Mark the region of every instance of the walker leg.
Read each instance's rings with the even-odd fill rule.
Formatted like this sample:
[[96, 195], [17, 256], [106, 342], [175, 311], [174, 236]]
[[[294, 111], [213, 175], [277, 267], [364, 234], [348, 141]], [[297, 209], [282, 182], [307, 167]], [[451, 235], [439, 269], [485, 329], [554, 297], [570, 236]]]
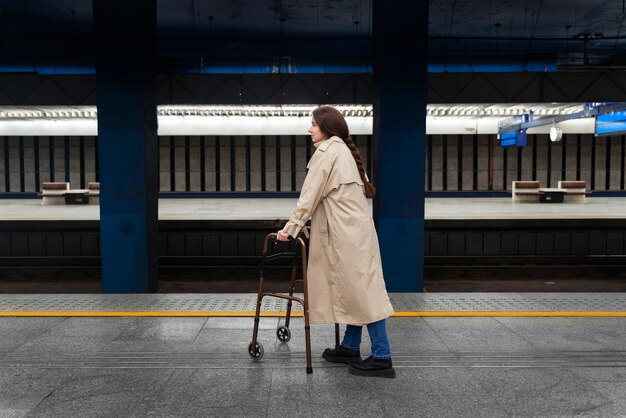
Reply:
[[307, 362], [306, 374], [311, 374], [313, 373], [311, 357], [311, 347], [310, 334], [309, 313], [308, 294], [307, 277], [307, 269], [306, 246], [304, 242], [301, 238], [297, 238], [301, 246], [302, 256], [302, 271], [303, 293], [303, 308], [305, 327], [306, 356]]
[[307, 363], [306, 372], [307, 374], [311, 374], [313, 373], [312, 364], [311, 354], [310, 331], [310, 327], [308, 323], [308, 314], [305, 319], [306, 323], [305, 328], [306, 353], [306, 359]]
[[261, 275], [259, 281], [259, 290], [258, 292], [256, 308], [254, 322], [252, 342], [251, 343], [253, 348], [255, 346], [257, 341], [258, 333], [260, 318], [260, 313], [263, 296], [263, 275]]
[[287, 304], [287, 309], [285, 321], [285, 327], [289, 328], [290, 318], [292, 307], [292, 302], [290, 299]]
[[340, 335], [339, 324], [337, 323], [335, 323], [335, 348], [338, 348], [340, 345]]
[[[296, 251], [292, 265], [292, 272], [289, 287], [289, 296], [292, 297], [294, 292], [297, 272], [296, 259], [298, 253]], [[289, 328], [290, 319], [292, 308], [292, 301], [288, 299], [287, 308], [285, 323], [285, 327]]]

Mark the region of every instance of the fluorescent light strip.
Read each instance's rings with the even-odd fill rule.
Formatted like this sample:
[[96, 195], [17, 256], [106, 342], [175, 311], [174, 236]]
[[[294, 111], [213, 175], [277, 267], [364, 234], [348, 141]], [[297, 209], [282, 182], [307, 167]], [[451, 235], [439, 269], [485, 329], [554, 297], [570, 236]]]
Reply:
[[[317, 105], [253, 106], [163, 105], [158, 107], [159, 135], [307, 135], [311, 112]], [[497, 121], [503, 117], [519, 115], [531, 111], [536, 115], [569, 114], [579, 110], [584, 105], [576, 103], [556, 104], [444, 104], [429, 105], [427, 109], [426, 128], [427, 134], [497, 134]], [[0, 136], [28, 136], [97, 135], [96, 106], [61, 107], [57, 106], [41, 106], [37, 107], [0, 107]], [[338, 109], [347, 117], [352, 134], [372, 134], [373, 110], [372, 105], [337, 105]], [[559, 123], [565, 133], [594, 133], [593, 118], [588, 118]], [[532, 128], [529, 133], [548, 133], [549, 127]]]
[[[513, 116], [533, 112], [536, 116], [555, 115], [564, 115], [582, 111], [584, 104], [580, 103], [564, 103], [546, 104], [537, 103], [533, 104], [440, 104], [427, 106], [427, 116], [447, 117], [452, 116], [460, 117], [465, 116]], [[316, 105], [253, 106], [199, 105], [160, 105], [158, 109], [158, 116], [213, 116], [278, 117], [308, 117]], [[0, 107], [0, 119], [57, 119], [96, 118], [97, 111], [95, 106], [76, 106], [70, 107], [48, 106], [38, 107]], [[373, 117], [373, 105], [335, 105], [345, 116], [356, 117]]]
[[[234, 116], [257, 117], [309, 117], [316, 105], [278, 106], [227, 106], [163, 105], [157, 107], [159, 116], [224, 116], [229, 117]], [[0, 107], [0, 119], [56, 119], [97, 118], [97, 111], [95, 106], [68, 107], [55, 107]], [[372, 105], [335, 105], [345, 117], [371, 117], [373, 113]]]

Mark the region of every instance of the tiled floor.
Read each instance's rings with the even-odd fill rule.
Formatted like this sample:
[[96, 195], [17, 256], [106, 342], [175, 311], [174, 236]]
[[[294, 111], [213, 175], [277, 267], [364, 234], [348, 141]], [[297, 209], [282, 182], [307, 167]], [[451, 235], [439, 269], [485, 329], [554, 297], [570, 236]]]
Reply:
[[[47, 315], [53, 313], [71, 317], [73, 313], [115, 316], [122, 314], [145, 316], [152, 314], [210, 316], [231, 313], [247, 316], [255, 313], [257, 297], [257, 293], [184, 293], [172, 294], [163, 293], [159, 294], [0, 294], [0, 316], [12, 316], [22, 313], [30, 313]], [[524, 312], [557, 314], [561, 316], [578, 312], [593, 314], [611, 313], [625, 311], [626, 307], [626, 292], [605, 292], [601, 293], [585, 292], [549, 292], [537, 293], [492, 292], [490, 293], [390, 293], [390, 298], [396, 312], [401, 313], [441, 316], [442, 312], [447, 312], [451, 315], [467, 313], [482, 314], [491, 312], [516, 313]], [[287, 301], [267, 296], [263, 299], [262, 312], [274, 315], [286, 311]], [[294, 303], [294, 311], [301, 311], [301, 305]]]
[[[348, 374], [345, 366], [327, 363], [320, 356], [322, 349], [333, 344], [333, 326], [312, 326], [313, 375], [305, 374], [304, 335], [301, 318], [293, 319], [291, 341], [286, 344], [278, 342], [274, 332], [281, 319], [262, 317], [260, 338], [267, 354], [259, 361], [252, 360], [245, 349], [251, 338], [252, 318], [111, 317], [107, 318], [59, 317], [2, 317], [0, 323], [0, 417], [142, 417], [146, 416], [217, 417], [331, 416], [452, 417], [562, 416], [615, 417], [626, 416], [626, 349], [626, 318], [568, 318], [466, 317], [390, 318], [388, 326], [397, 379], [362, 378]], [[369, 346], [366, 332], [361, 353], [367, 355]]]

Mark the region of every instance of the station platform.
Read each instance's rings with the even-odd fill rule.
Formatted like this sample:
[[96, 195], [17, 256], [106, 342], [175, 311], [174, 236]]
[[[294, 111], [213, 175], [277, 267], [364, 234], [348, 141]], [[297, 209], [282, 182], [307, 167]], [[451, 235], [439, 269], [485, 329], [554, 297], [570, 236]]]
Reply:
[[[510, 198], [428, 198], [425, 202], [424, 258], [426, 267], [507, 265], [528, 266], [539, 265], [626, 266], [626, 197], [590, 197], [583, 203], [512, 203]], [[282, 228], [295, 206], [297, 199], [277, 198], [214, 198], [182, 199], [164, 198], [159, 200], [158, 241], [159, 267], [165, 269], [200, 267], [258, 267], [265, 235]], [[97, 205], [42, 205], [39, 199], [7, 199], [0, 206], [0, 264], [13, 270], [0, 271], [0, 275], [23, 275], [25, 268], [36, 267], [76, 268], [81, 267], [99, 268], [101, 262], [99, 244], [99, 209]]]
[[[325, 362], [320, 356], [324, 348], [334, 345], [333, 325], [312, 325], [313, 375], [306, 375], [303, 322], [298, 307], [291, 325], [292, 339], [287, 344], [277, 341], [276, 328], [284, 322], [285, 302], [265, 299], [259, 340], [266, 350], [262, 360], [252, 360], [247, 352], [252, 332], [256, 293], [56, 294], [0, 294], [0, 417], [122, 416], [249, 417], [293, 416], [298, 417], [359, 416], [420, 417], [625, 417], [626, 412], [626, 292], [529, 293], [525, 292], [496, 293], [391, 293], [396, 314], [387, 321], [397, 379], [361, 378], [349, 374], [345, 366]], [[511, 203], [509, 199], [426, 199], [426, 260], [448, 260], [460, 256], [473, 260], [482, 257], [522, 255], [533, 258], [580, 257], [614, 263], [626, 250], [626, 198], [591, 198], [584, 204]], [[159, 201], [160, 261], [173, 263], [178, 256], [183, 264], [216, 260], [227, 251], [258, 266], [255, 256], [264, 234], [281, 225], [295, 205], [295, 199], [163, 199]], [[39, 200], [11, 200], [0, 205], [0, 254], [6, 260], [28, 259], [29, 271], [34, 262], [56, 257], [85, 264], [97, 258], [98, 206], [42, 206]], [[370, 355], [369, 339], [364, 331], [362, 356]], [[177, 253], [181, 248], [198, 249], [199, 253]], [[218, 249], [207, 244], [216, 241], [223, 245]]]
[[[425, 198], [425, 220], [523, 220], [536, 219], [540, 220], [563, 219], [626, 219], [626, 197], [594, 197], [586, 199], [586, 203], [573, 203], [551, 204], [535, 202], [512, 203], [510, 198]], [[297, 199], [291, 198], [187, 198], [159, 198], [159, 221], [200, 221], [204, 220], [231, 221], [271, 221], [288, 219], [295, 207]], [[0, 208], [0, 221], [99, 221], [99, 205], [42, 205], [40, 199], [3, 199]]]
[[[249, 294], [51, 295], [1, 295], [0, 306], [4, 316], [0, 320], [0, 417], [122, 416], [249, 417], [293, 416], [298, 417], [358, 416], [423, 417], [623, 417], [626, 410], [626, 350], [626, 296], [620, 293], [590, 294], [391, 294], [397, 313], [412, 312], [416, 314], [389, 318], [388, 331], [397, 375], [395, 379], [368, 378], [349, 375], [345, 365], [327, 363], [320, 357], [324, 348], [334, 345], [333, 325], [312, 325], [313, 374], [306, 375], [303, 321], [296, 316], [291, 323], [292, 338], [287, 344], [276, 340], [276, 329], [282, 322], [283, 302], [266, 301], [258, 339], [265, 347], [265, 357], [252, 360], [246, 351], [252, 335], [254, 296]], [[361, 355], [369, 355], [369, 340], [365, 331]]]

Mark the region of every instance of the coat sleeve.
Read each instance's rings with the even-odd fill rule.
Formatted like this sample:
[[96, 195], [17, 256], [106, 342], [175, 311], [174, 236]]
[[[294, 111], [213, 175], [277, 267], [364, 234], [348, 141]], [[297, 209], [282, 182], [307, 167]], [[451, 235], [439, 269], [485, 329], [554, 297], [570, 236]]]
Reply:
[[330, 152], [326, 152], [317, 150], [310, 162], [308, 168], [309, 168], [295, 209], [289, 220], [284, 227], [283, 230], [295, 239], [308, 221], [323, 197], [334, 164], [335, 156]]

